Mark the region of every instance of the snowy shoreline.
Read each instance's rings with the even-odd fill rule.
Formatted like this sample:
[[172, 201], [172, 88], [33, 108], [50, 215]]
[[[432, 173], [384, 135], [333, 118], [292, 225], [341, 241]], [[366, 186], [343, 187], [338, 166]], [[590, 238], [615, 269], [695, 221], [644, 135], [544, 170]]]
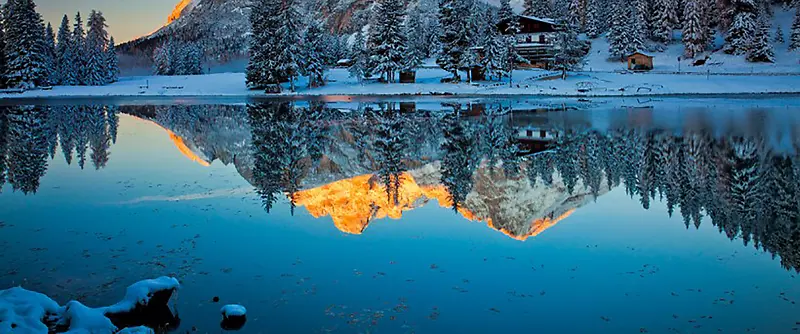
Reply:
[[800, 94], [800, 75], [776, 75], [772, 73], [741, 75], [727, 74], [721, 75], [591, 72], [571, 73], [566, 80], [551, 79], [559, 73], [537, 70], [520, 70], [515, 72], [513, 87], [507, 83], [489, 82], [449, 84], [439, 82], [449, 74], [437, 69], [420, 69], [416, 84], [384, 84], [372, 82], [360, 84], [350, 77], [345, 69], [332, 69], [328, 76], [329, 82], [326, 86], [310, 89], [305, 87], [305, 78], [299, 79], [297, 92], [285, 91], [279, 94], [266, 94], [262, 91], [250, 90], [246, 87], [244, 73], [227, 73], [190, 76], [164, 76], [124, 77], [118, 82], [110, 85], [97, 87], [81, 86], [57, 86], [50, 90], [37, 90], [16, 94], [0, 94], [0, 100], [18, 100], [60, 98], [135, 97], [149, 98], [158, 97], [187, 98], [200, 97], [215, 98], [272, 98], [339, 97], [343, 98], [359, 96], [390, 97], [436, 96], [473, 98], [480, 97], [556, 97], [579, 98], [620, 97], [674, 97], [687, 96], [692, 97], [711, 96], [728, 97], [742, 95], [779, 95]]

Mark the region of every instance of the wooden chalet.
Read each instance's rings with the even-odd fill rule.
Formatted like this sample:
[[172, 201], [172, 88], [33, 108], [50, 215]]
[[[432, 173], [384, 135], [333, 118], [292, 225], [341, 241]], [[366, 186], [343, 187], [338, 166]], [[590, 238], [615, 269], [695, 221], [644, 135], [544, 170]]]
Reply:
[[626, 57], [628, 65], [628, 70], [641, 71], [648, 71], [653, 69], [653, 57], [637, 51], [631, 54]]
[[[549, 68], [555, 59], [555, 43], [558, 31], [561, 29], [561, 25], [554, 20], [550, 19], [521, 15], [516, 16], [520, 27], [520, 32], [516, 35], [517, 49], [518, 53], [530, 62], [530, 65], [524, 64], [530, 67]], [[501, 23], [498, 27], [504, 34], [508, 23]]]

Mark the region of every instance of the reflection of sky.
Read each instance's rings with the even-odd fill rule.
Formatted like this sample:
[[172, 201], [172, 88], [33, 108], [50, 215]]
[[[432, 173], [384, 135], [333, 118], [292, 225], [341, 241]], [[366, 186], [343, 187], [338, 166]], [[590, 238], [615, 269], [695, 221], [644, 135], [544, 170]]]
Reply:
[[[184, 286], [177, 304], [187, 329], [197, 325], [200, 332], [215, 332], [219, 305], [206, 302], [213, 296], [245, 305], [251, 316], [245, 332], [305, 332], [337, 326], [345, 333], [353, 327], [324, 314], [331, 305], [347, 305], [346, 313], [386, 312], [378, 332], [404, 333], [403, 322], [422, 333], [555, 332], [598, 333], [636, 332], [642, 326], [654, 333], [665, 333], [668, 326], [691, 332], [698, 323], [707, 331], [741, 332], [753, 326], [763, 333], [791, 333], [798, 307], [780, 299], [780, 291], [800, 302], [800, 287], [777, 261], [718, 233], [706, 218], [699, 231], [685, 228], [680, 217], [668, 218], [664, 204], [654, 202], [647, 212], [619, 186], [544, 233], [525, 242], [516, 241], [477, 222], [470, 222], [450, 210], [432, 204], [404, 213], [402, 220], [379, 219], [361, 236], [340, 234], [328, 216], [316, 220], [300, 207], [292, 218], [285, 202], [266, 215], [255, 193], [179, 202], [117, 203], [144, 196], [173, 196], [249, 186], [233, 167], [216, 162], [206, 168], [184, 157], [174, 146], [165, 131], [151, 123], [121, 115], [118, 142], [112, 146], [109, 166], [99, 171], [66, 165], [59, 152], [34, 196], [24, 196], [7, 188], [0, 198], [0, 220], [17, 225], [0, 231], [0, 243], [5, 251], [0, 260], [0, 273], [18, 269], [17, 276], [0, 276], [0, 287], [18, 284], [21, 277], [30, 278], [23, 285], [54, 295], [61, 304], [76, 296], [56, 286], [86, 291], [85, 299], [91, 306], [121, 297], [126, 284], [144, 277], [180, 273]], [[410, 308], [401, 314], [390, 311], [403, 297]], [[121, 276], [109, 291], [94, 292], [95, 287]], [[713, 304], [717, 298], [735, 299], [736, 304]], [[435, 321], [428, 318], [436, 307], [441, 314]], [[189, 246], [185, 240], [196, 240], [196, 247]], [[33, 254], [30, 248], [48, 248]], [[735, 289], [735, 297], [723, 293]], [[612, 318], [608, 324], [599, 317]]]

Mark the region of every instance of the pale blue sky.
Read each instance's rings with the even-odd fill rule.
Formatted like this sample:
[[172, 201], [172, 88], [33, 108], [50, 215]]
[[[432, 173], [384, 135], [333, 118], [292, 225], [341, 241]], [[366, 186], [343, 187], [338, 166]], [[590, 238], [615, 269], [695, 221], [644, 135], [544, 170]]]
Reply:
[[45, 22], [51, 22], [56, 30], [64, 14], [68, 14], [71, 21], [74, 17], [76, 12], [80, 11], [85, 19], [91, 9], [95, 9], [103, 12], [108, 22], [109, 30], [118, 43], [126, 41], [149, 33], [166, 23], [167, 18], [179, 0], [35, 0], [39, 11], [43, 15]]

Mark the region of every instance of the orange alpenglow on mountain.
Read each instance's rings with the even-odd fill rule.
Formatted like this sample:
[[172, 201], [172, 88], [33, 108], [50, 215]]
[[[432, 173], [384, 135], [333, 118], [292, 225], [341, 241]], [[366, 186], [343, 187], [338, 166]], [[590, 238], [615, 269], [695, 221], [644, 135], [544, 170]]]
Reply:
[[172, 12], [168, 18], [167, 24], [169, 24], [178, 19], [181, 15], [183, 11], [193, 0], [181, 0], [181, 2], [177, 4], [175, 8]]
[[172, 131], [165, 129], [168, 133], [172, 142], [184, 156], [197, 163], [203, 166], [208, 167], [210, 166], [210, 163], [196, 154], [186, 145], [184, 140], [179, 136], [173, 133]]
[[[449, 208], [453, 206], [446, 188], [442, 185], [418, 185], [412, 176], [404, 172], [401, 176], [401, 182], [397, 204], [391, 202], [386, 193], [385, 188], [373, 174], [362, 175], [338, 181], [315, 188], [298, 192], [295, 196], [297, 205], [304, 207], [315, 218], [331, 216], [336, 228], [343, 232], [351, 234], [362, 234], [372, 220], [385, 218], [400, 219], [403, 211], [412, 210], [431, 199], [437, 200], [440, 206]], [[462, 207], [457, 210], [465, 219], [472, 221], [486, 221], [487, 225], [501, 232], [514, 239], [523, 241], [544, 231], [570, 215], [575, 210], [571, 210], [552, 220], [547, 217], [534, 220], [529, 233], [522, 235], [516, 235], [505, 229], [494, 227], [491, 218], [482, 219], [469, 210]]]

